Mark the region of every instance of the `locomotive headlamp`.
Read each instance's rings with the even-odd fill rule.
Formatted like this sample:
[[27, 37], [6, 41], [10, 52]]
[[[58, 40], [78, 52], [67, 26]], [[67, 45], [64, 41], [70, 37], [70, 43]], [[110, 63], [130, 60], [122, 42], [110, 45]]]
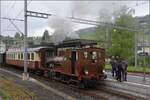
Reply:
[[88, 73], [88, 70], [86, 70], [84, 71], [85, 75], [88, 75], [89, 71]]
[[103, 68], [103, 73], [105, 73], [106, 72]]

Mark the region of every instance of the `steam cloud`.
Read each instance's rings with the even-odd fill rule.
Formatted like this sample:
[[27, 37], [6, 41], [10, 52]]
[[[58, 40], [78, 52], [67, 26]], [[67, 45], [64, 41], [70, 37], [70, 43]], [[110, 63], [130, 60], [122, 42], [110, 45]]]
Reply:
[[68, 34], [68, 33], [72, 32], [73, 25], [69, 19], [65, 19], [57, 17], [52, 17], [49, 19], [49, 23], [50, 27], [54, 29], [55, 30], [53, 36], [52, 37], [52, 41], [55, 43], [57, 43], [64, 40]]
[[126, 4], [130, 5], [131, 1], [129, 4], [129, 2], [117, 1], [95, 1], [89, 0], [91, 1], [72, 1], [72, 11], [74, 16], [77, 16], [84, 19], [87, 18], [85, 19], [95, 20], [103, 22], [112, 22], [113, 20], [112, 15], [113, 17], [114, 11], [115, 11], [119, 9], [122, 5], [128, 5]]
[[[71, 10], [72, 8], [71, 12], [73, 15], [73, 17], [78, 18], [93, 20], [104, 22], [113, 22], [113, 12], [119, 9], [121, 5], [126, 5], [130, 3], [126, 2], [119, 2], [119, 5], [115, 5], [118, 4], [118, 1], [94, 1], [90, 0], [92, 1], [72, 1]], [[49, 23], [50, 27], [54, 29], [55, 31], [52, 37], [53, 41], [53, 42], [57, 43], [64, 40], [66, 36], [68, 36], [74, 38], [79, 38], [78, 35], [73, 32], [77, 24], [73, 24], [70, 19], [65, 19], [57, 17], [52, 17], [49, 19]]]

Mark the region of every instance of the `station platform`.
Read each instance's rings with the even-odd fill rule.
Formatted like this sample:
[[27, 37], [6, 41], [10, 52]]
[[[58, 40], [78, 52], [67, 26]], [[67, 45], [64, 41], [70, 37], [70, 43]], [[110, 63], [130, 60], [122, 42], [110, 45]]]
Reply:
[[112, 78], [112, 73], [108, 71], [106, 73], [107, 75], [107, 79], [102, 82], [100, 82], [101, 87], [102, 86], [105, 86], [106, 88], [107, 90], [107, 88], [111, 90], [120, 92], [124, 93], [129, 94], [132, 96], [134, 96], [139, 97], [144, 99], [141, 100], [150, 100], [150, 75], [147, 74], [144, 82], [143, 79], [143, 74], [135, 73], [128, 73], [127, 77], [127, 81], [123, 81], [121, 82], [117, 81], [113, 76]]
[[[145, 80], [144, 82], [144, 74], [142, 73], [132, 73], [128, 72], [127, 77], [127, 82], [130, 83], [131, 82], [132, 83], [144, 85], [149, 85], [150, 87], [150, 75], [146, 74], [145, 77], [146, 75]], [[112, 73], [109, 71], [106, 72], [108, 78], [113, 80], [117, 80], [113, 77], [112, 78]]]

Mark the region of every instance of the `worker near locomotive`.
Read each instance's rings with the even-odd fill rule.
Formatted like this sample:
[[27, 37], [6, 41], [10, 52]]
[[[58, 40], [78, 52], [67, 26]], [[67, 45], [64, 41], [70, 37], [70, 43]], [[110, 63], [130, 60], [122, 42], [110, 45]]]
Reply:
[[124, 59], [119, 57], [120, 56], [112, 56], [110, 63], [112, 67], [112, 77], [113, 77], [117, 80], [121, 82], [122, 81], [127, 81], [127, 70], [128, 64], [127, 60]]
[[[98, 82], [98, 81], [103, 80], [107, 77], [105, 73], [104, 74], [105, 60], [105, 49], [97, 47], [96, 48], [97, 42], [92, 40], [78, 39], [74, 39], [72, 40], [65, 40], [61, 42], [56, 45], [52, 44], [38, 45], [33, 45], [28, 47], [28, 70], [38, 74], [41, 75], [45, 76], [45, 77], [57, 80], [73, 85], [83, 88], [95, 87]], [[6, 60], [5, 64], [8, 65], [15, 66], [19, 68], [23, 68], [24, 57], [23, 48], [9, 48], [6, 52]]]

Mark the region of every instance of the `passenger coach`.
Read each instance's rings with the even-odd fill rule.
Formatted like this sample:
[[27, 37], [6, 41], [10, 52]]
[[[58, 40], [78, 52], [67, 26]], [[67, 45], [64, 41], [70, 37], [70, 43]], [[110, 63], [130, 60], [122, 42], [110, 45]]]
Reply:
[[[40, 46], [36, 47], [32, 47], [28, 48], [27, 59], [28, 59], [27, 62], [28, 69], [37, 70], [44, 70], [42, 69], [46, 68], [47, 64], [46, 64], [48, 59], [52, 57], [53, 56], [54, 56], [53, 52], [53, 48], [51, 47]], [[8, 49], [8, 51], [6, 53], [6, 64], [9, 65], [14, 65], [18, 67], [23, 67], [24, 65], [24, 49], [22, 48], [11, 48], [13, 49]]]

